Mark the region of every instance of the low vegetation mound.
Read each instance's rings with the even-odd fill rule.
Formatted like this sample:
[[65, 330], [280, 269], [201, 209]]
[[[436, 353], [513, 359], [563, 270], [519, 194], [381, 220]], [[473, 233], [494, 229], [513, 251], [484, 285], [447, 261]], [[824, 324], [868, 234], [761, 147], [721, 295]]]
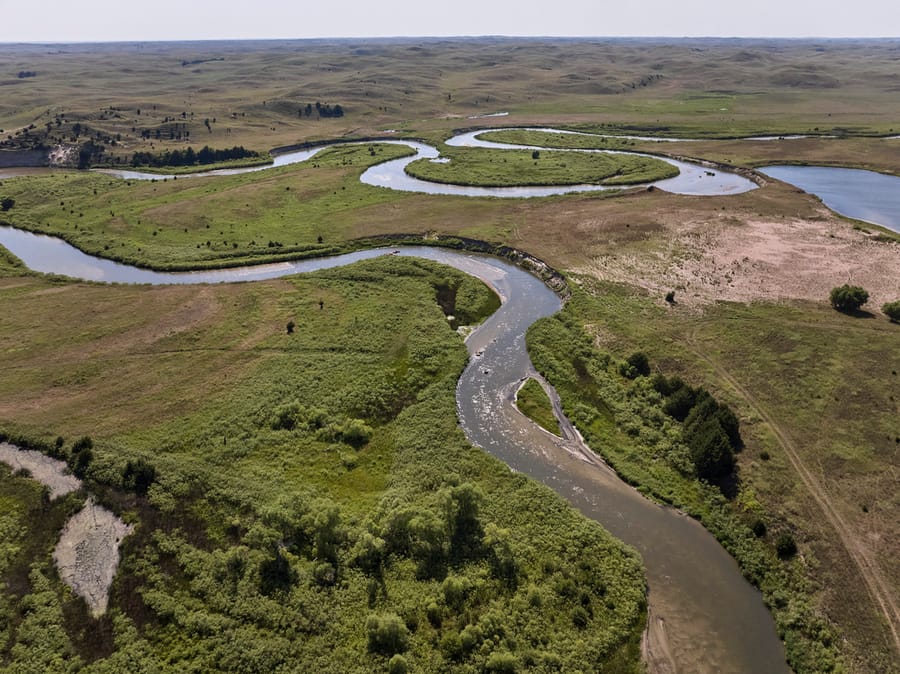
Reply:
[[516, 397], [516, 405], [523, 414], [546, 430], [557, 435], [560, 434], [559, 423], [554, 413], [550, 399], [538, 381], [533, 378], [529, 378], [518, 391]]
[[423, 159], [410, 163], [406, 168], [407, 173], [417, 178], [433, 182], [488, 187], [573, 185], [586, 184], [620, 186], [650, 182], [678, 175], [678, 169], [659, 159], [636, 155], [524, 150], [505, 150], [482, 148], [445, 147], [441, 151], [445, 162]]

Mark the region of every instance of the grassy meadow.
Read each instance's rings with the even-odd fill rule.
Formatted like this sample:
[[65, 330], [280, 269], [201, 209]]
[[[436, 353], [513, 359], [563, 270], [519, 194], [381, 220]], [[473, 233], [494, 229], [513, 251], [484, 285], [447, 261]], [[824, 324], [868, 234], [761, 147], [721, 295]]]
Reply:
[[543, 388], [537, 380], [530, 377], [516, 393], [516, 404], [519, 410], [533, 421], [548, 431], [557, 435], [560, 434], [559, 423], [553, 411], [551, 402]]
[[[460, 273], [427, 263], [389, 257], [345, 268], [271, 282], [187, 288], [106, 287], [19, 277], [0, 282], [0, 301], [13, 329], [4, 334], [2, 401], [5, 433], [40, 443], [62, 434], [66, 454], [73, 439], [89, 434], [96, 444], [87, 475], [90, 489], [139, 529], [127, 540], [109, 614], [88, 630], [79, 600], [63, 590], [48, 558], [56, 533], [70, 504], [42, 504], [32, 483], [7, 475], [0, 482], [4, 503], [3, 569], [20, 569], [3, 584], [4, 666], [9, 671], [54, 670], [64, 657], [67, 671], [153, 671], [393, 671], [403, 662], [413, 671], [465, 671], [503, 666], [539, 671], [573, 670], [590, 661], [623, 672], [635, 672], [637, 640], [643, 623], [644, 581], [637, 556], [569, 508], [562, 499], [468, 445], [455, 422], [455, 382], [466, 360], [465, 348], [435, 300], [444, 286], [456, 287], [454, 314], [477, 319], [495, 306], [487, 287]], [[157, 477], [144, 494], [125, 491], [121, 477], [127, 461], [152, 463]], [[31, 516], [43, 523], [42, 537], [28, 546]], [[36, 620], [55, 639], [33, 641]]]
[[[828, 214], [817, 199], [779, 182], [736, 196], [696, 197], [641, 191], [514, 200], [420, 195], [361, 185], [363, 169], [409, 152], [376, 139], [418, 138], [437, 145], [461, 129], [544, 125], [592, 132], [694, 138], [686, 143], [599, 139], [512, 129], [494, 140], [685, 155], [746, 167], [777, 163], [846, 165], [900, 174], [897, 107], [896, 40], [558, 40], [482, 38], [93, 45], [0, 45], [0, 165], [14, 165], [22, 150], [91, 145], [90, 162], [126, 168], [133, 153], [241, 146], [260, 153], [327, 140], [372, 140], [326, 150], [304, 164], [237, 176], [126, 181], [76, 170], [77, 150], [52, 173], [0, 181], [0, 197], [15, 200], [0, 222], [61, 237], [87, 252], [155, 269], [181, 269], [245, 264], [343, 252], [367, 237], [390, 234], [465, 236], [524, 249], [566, 273], [577, 289], [561, 314], [534, 326], [528, 348], [586, 438], [629, 482], [701, 519], [764, 591], [795, 671], [896, 672], [898, 653], [840, 533], [821, 512], [821, 494], [870, 552], [895, 598], [898, 592], [898, 326], [877, 315], [853, 318], [814, 301], [717, 302], [698, 308], [666, 303], [641, 285], [603, 282], [585, 272], [599, 259], [689, 260], [697, 251], [671, 238], [673, 223], [744, 233], [751, 222], [826, 223], [831, 237], [845, 237], [855, 224]], [[476, 321], [496, 308], [496, 296], [466, 276], [427, 263], [393, 258], [294, 278], [250, 284], [163, 288], [109, 287], [39, 277], [0, 249], [0, 433], [38, 445], [90, 435], [96, 445], [88, 474], [91, 491], [138, 528], [126, 543], [107, 617], [88, 624], [84, 606], [60, 583], [48, 554], [75, 498], [47, 504], [32, 482], [0, 469], [0, 671], [485, 671], [639, 671], [638, 637], [646, 617], [640, 560], [553, 495], [468, 445], [456, 425], [454, 388], [467, 354], [445, 313]], [[623, 378], [619, 362], [640, 350], [658, 373], [704, 387], [737, 412], [744, 442], [730, 500], [694, 478], [675, 422], [665, 419], [650, 377]], [[452, 163], [411, 165], [449, 182], [554, 184], [628, 178], [660, 170], [660, 161], [625, 166], [574, 153], [441, 148]], [[152, 463], [157, 477], [145, 494], [124, 488], [122, 472], [128, 461]], [[811, 470], [817, 491], [800, 479], [785, 445]], [[812, 134], [808, 139], [737, 141], [744, 135]], [[799, 552], [779, 558], [776, 541], [789, 533]], [[340, 117], [305, 112], [318, 102], [343, 108]]]
[[415, 177], [433, 182], [493, 187], [532, 185], [562, 185], [595, 184], [609, 186], [623, 186], [659, 180], [677, 175], [676, 168], [658, 159], [618, 154], [614, 155], [546, 151], [534, 153], [530, 150], [501, 150], [481, 148], [458, 148], [445, 146], [440, 154], [447, 162], [422, 159], [407, 165], [406, 172]]

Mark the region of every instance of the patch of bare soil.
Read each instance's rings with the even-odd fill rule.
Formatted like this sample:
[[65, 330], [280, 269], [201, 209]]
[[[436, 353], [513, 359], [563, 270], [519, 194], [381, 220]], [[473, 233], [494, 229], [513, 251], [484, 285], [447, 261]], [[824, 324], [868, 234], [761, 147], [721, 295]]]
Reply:
[[122, 539], [133, 530], [133, 526], [126, 524], [109, 510], [97, 505], [89, 498], [83, 509], [68, 521], [53, 554], [62, 580], [84, 599], [95, 618], [106, 612], [109, 591], [119, 563], [119, 545]]
[[675, 290], [678, 304], [697, 307], [717, 301], [751, 302], [793, 300], [827, 301], [830, 289], [846, 282], [866, 288], [870, 295], [870, 306], [877, 307], [900, 296], [900, 245], [876, 241], [871, 235], [855, 229], [846, 222], [829, 215], [819, 219], [755, 219], [739, 220], [722, 213], [717, 220], [677, 221], [673, 219], [663, 223], [667, 232], [662, 249], [602, 255], [576, 271], [602, 279], [640, 286], [662, 298], [669, 290]]
[[[106, 612], [109, 591], [119, 563], [119, 547], [121, 540], [133, 530], [133, 526], [126, 524], [112, 512], [94, 503], [89, 497], [83, 508], [67, 522], [53, 554], [61, 579], [85, 600], [94, 618]], [[83, 483], [77, 477], [65, 473], [66, 463], [32, 450], [24, 450], [8, 443], [0, 443], [0, 461], [9, 465], [14, 470], [26, 469], [31, 477], [50, 488], [52, 499], [79, 489]]]
[[10, 466], [13, 471], [27, 470], [31, 477], [46, 486], [50, 488], [51, 498], [56, 498], [77, 490], [81, 487], [81, 482], [77, 477], [65, 473], [67, 466], [65, 462], [49, 457], [37, 451], [20, 449], [8, 443], [0, 443], [0, 461]]

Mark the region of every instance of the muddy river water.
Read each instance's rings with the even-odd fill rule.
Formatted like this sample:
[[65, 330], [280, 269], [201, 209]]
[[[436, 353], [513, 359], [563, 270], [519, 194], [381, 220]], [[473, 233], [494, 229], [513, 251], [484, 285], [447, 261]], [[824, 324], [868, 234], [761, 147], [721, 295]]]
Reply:
[[[532, 323], [561, 309], [560, 299], [536, 277], [504, 261], [494, 258], [430, 247], [405, 247], [394, 249], [398, 255], [422, 257], [454, 267], [475, 276], [494, 288], [503, 299], [502, 307], [467, 338], [471, 359], [457, 387], [457, 404], [461, 426], [471, 441], [518, 471], [528, 474], [554, 489], [587, 516], [600, 522], [615, 535], [640, 551], [647, 569], [654, 626], [663, 628], [668, 650], [680, 671], [713, 672], [786, 672], [783, 649], [760, 594], [743, 579], [735, 562], [699, 524], [671, 509], [656, 505], [625, 484], [570, 431], [564, 440], [543, 432], [515, 410], [512, 400], [520, 380], [534, 371], [525, 347], [525, 332]], [[1, 227], [0, 242], [32, 269], [96, 281], [128, 283], [209, 283], [259, 280], [348, 264], [387, 253], [385, 249], [360, 251], [336, 257], [204, 272], [167, 273], [142, 270], [87, 255], [59, 239]]]

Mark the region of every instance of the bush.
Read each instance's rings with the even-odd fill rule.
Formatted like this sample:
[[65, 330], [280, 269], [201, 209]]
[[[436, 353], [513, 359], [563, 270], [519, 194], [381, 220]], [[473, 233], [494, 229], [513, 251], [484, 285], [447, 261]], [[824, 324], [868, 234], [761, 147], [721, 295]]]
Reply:
[[900, 300], [893, 301], [895, 302], [885, 303], [882, 307], [882, 312], [893, 322], [900, 322]]
[[516, 672], [518, 668], [518, 662], [515, 656], [508, 652], [500, 652], [496, 651], [491, 653], [486, 662], [485, 666], [485, 670], [489, 672], [498, 672], [510, 674]]
[[775, 544], [776, 552], [781, 559], [787, 559], [793, 557], [797, 552], [796, 542], [791, 534], [787, 533], [780, 535]]
[[146, 462], [142, 459], [138, 459], [136, 462], [128, 461], [122, 472], [122, 484], [123, 488], [142, 496], [147, 494], [150, 486], [156, 479], [156, 470], [154, 466]]
[[648, 356], [642, 352], [636, 352], [628, 357], [625, 362], [620, 367], [620, 374], [630, 379], [634, 379], [640, 376], [648, 376], [650, 373], [650, 366]]
[[756, 519], [751, 526], [753, 533], [757, 538], [761, 538], [765, 536], [767, 532], [767, 528], [765, 523], [760, 519]]
[[388, 670], [389, 674], [406, 674], [408, 671], [408, 665], [406, 659], [401, 654], [395, 654], [390, 660], [388, 664]]
[[389, 613], [380, 616], [370, 615], [366, 622], [366, 627], [368, 639], [368, 647], [370, 651], [381, 653], [385, 655], [393, 655], [405, 651], [408, 646], [408, 630], [403, 620], [396, 613]]
[[89, 450], [93, 448], [93, 443], [92, 439], [88, 436], [84, 436], [75, 441], [72, 448], [72, 454], [77, 454], [84, 450]]
[[833, 288], [830, 294], [830, 301], [833, 308], [839, 311], [846, 312], [852, 312], [856, 311], [864, 304], [868, 301], [869, 296], [866, 290], [857, 286], [851, 286], [846, 284], [842, 286]]

